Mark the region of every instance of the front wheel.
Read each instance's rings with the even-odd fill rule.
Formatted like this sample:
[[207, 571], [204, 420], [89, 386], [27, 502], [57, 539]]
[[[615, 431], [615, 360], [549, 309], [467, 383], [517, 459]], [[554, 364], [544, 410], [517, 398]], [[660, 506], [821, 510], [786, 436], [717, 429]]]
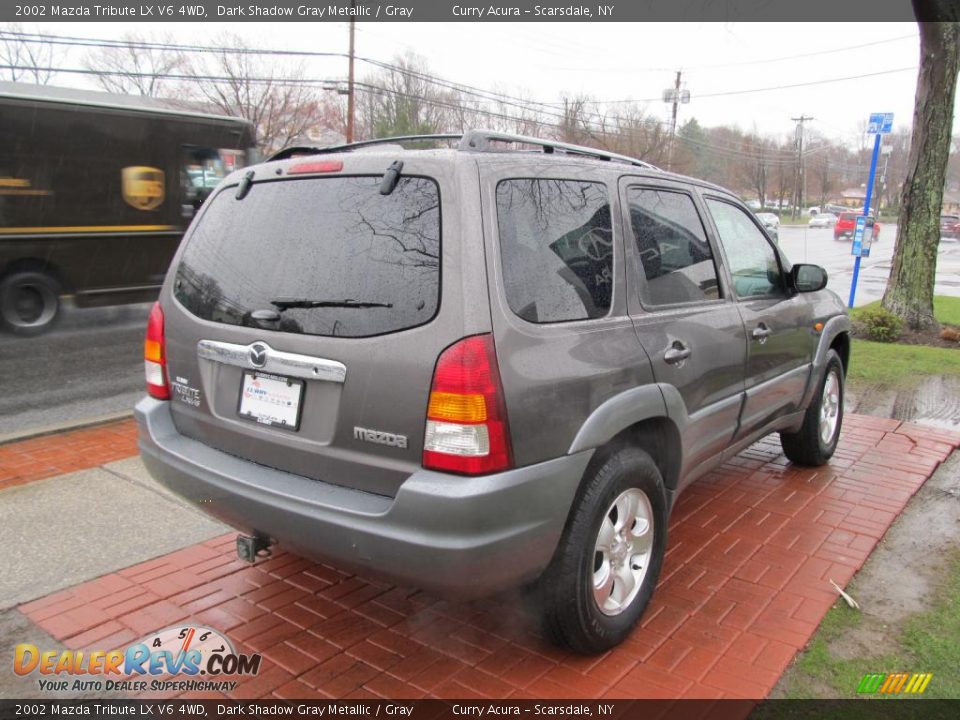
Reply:
[[626, 448], [612, 454], [587, 478], [551, 564], [539, 581], [539, 597], [544, 615], [544, 627], [553, 640], [583, 655], [601, 652], [619, 644], [635, 626], [653, 594], [662, 564], [666, 542], [667, 520], [666, 500], [661, 473], [648, 454], [636, 448]]
[[20, 270], [9, 274], [0, 281], [0, 326], [18, 335], [37, 335], [48, 329], [58, 317], [60, 288], [56, 280], [47, 273], [37, 270]]
[[817, 466], [825, 464], [835, 452], [838, 442], [843, 419], [844, 371], [841, 359], [835, 350], [829, 350], [824, 373], [820, 381], [817, 393], [805, 413], [803, 424], [797, 433], [780, 433], [781, 444], [785, 455], [794, 463], [806, 466]]

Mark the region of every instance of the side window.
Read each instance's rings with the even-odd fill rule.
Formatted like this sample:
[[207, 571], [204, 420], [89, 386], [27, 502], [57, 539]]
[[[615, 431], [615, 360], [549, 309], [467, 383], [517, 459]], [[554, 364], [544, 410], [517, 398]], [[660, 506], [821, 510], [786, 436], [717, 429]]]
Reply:
[[236, 152], [198, 146], [184, 146], [182, 153], [181, 177], [182, 199], [184, 206], [189, 206], [197, 210], [223, 178], [236, 167]]
[[724, 249], [736, 293], [740, 297], [776, 294], [783, 290], [781, 272], [774, 249], [764, 235], [743, 210], [729, 203], [707, 198], [707, 204], [718, 230], [721, 243]]
[[613, 271], [613, 248], [609, 199], [606, 186], [602, 183], [545, 179], [512, 179], [499, 182], [496, 192], [499, 237], [507, 300], [513, 312], [529, 322], [545, 323], [602, 317], [608, 314], [611, 302]]
[[720, 290], [717, 272], [710, 246], [692, 198], [683, 192], [643, 188], [629, 188], [627, 192], [631, 226], [646, 282], [641, 283], [641, 299], [645, 305], [662, 305], [720, 299]]

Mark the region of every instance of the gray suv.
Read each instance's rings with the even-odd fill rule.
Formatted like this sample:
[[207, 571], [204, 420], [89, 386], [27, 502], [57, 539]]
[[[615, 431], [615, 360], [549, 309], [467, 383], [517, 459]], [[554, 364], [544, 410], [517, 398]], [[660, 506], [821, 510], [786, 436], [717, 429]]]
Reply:
[[[620, 642], [635, 625], [654, 591], [667, 543], [668, 516], [678, 494], [694, 480], [769, 433], [779, 432], [785, 455], [796, 464], [820, 465], [832, 457], [840, 430], [849, 343], [849, 318], [819, 266], [790, 264], [744, 205], [729, 191], [628, 158], [577, 146], [475, 130], [459, 136], [401, 138], [322, 149], [296, 148], [228, 177], [206, 202], [184, 238], [149, 321], [144, 354], [149, 395], [136, 406], [143, 460], [157, 480], [241, 532], [237, 548], [248, 561], [268, 553], [271, 543], [348, 570], [448, 594], [475, 596], [525, 584], [536, 589], [548, 633], [577, 652], [598, 652]], [[444, 149], [403, 149], [408, 141], [454, 144]]]

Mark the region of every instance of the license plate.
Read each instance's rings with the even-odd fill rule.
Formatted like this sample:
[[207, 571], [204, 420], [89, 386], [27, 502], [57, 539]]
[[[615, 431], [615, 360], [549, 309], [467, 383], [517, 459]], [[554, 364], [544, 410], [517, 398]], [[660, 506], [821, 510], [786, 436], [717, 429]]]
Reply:
[[241, 418], [269, 426], [296, 431], [299, 426], [304, 381], [258, 372], [243, 372], [238, 412]]

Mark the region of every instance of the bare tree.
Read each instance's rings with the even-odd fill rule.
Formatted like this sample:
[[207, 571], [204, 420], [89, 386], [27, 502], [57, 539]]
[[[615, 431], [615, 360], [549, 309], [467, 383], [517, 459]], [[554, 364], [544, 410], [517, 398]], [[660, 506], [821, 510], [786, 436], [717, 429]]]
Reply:
[[[470, 113], [459, 92], [453, 88], [446, 88], [431, 81], [426, 61], [412, 52], [394, 59], [393, 63], [366, 77], [358, 84], [360, 97], [357, 106], [358, 137], [384, 137], [435, 133], [460, 127]], [[479, 107], [474, 103], [474, 112]]]
[[781, 161], [776, 164], [776, 171], [775, 175], [777, 206], [783, 208], [785, 199], [793, 184], [796, 174], [796, 168], [795, 163]]
[[4, 66], [0, 71], [0, 76], [16, 82], [29, 82], [43, 85], [48, 84], [55, 74], [54, 68], [57, 55], [54, 45], [44, 38], [43, 34], [38, 33], [28, 35], [20, 23], [9, 23], [0, 28], [0, 66]]
[[587, 107], [590, 99], [582, 94], [575, 97], [564, 97], [561, 114], [556, 131], [557, 139], [563, 142], [578, 144], [589, 144], [591, 140], [596, 141], [596, 136], [603, 132], [592, 132]]
[[656, 164], [665, 164], [670, 137], [666, 126], [656, 117], [648, 113], [645, 107], [632, 103], [618, 107], [614, 116], [605, 116], [602, 121], [606, 131], [604, 140], [606, 149], [626, 155], [643, 159]]
[[533, 100], [524, 98], [521, 93], [511, 99], [495, 100], [491, 103], [486, 103], [484, 110], [488, 114], [476, 116], [474, 127], [488, 127], [494, 130], [527, 136], [544, 136], [547, 131], [546, 125], [554, 119], [546, 116], [547, 108]]
[[307, 138], [329, 119], [329, 108], [321, 101], [320, 90], [305, 77], [302, 65], [283, 64], [272, 58], [267, 62], [256, 54], [242, 52], [248, 45], [236, 36], [222, 36], [216, 43], [221, 49], [192, 59], [187, 63], [185, 72], [194, 76], [196, 80], [183, 87], [191, 105], [208, 107], [223, 113], [244, 118], [252, 122], [256, 128], [259, 149], [266, 155]]
[[[903, 189], [895, 250], [887, 287], [882, 302], [884, 308], [902, 317], [911, 329], [920, 330], [937, 326], [932, 309], [939, 239], [939, 223], [948, 158], [950, 153], [954, 103], [960, 64], [960, 22], [927, 22], [920, 20], [919, 24], [921, 43], [921, 59], [916, 92], [912, 139], [906, 179]], [[917, 19], [933, 17], [960, 20], [960, 7], [948, 0], [912, 0]]]
[[96, 73], [97, 81], [103, 89], [109, 92], [155, 97], [173, 94], [171, 79], [164, 76], [181, 73], [187, 65], [184, 56], [180, 51], [154, 46], [158, 44], [172, 44], [169, 36], [161, 39], [158, 43], [149, 42], [140, 34], [126, 34], [120, 45], [96, 49], [83, 58], [83, 66]]
[[755, 192], [761, 207], [765, 207], [768, 194], [768, 185], [771, 174], [769, 151], [770, 141], [762, 137], [755, 131], [747, 140], [745, 147], [745, 153], [753, 157], [737, 164], [742, 168], [741, 173], [751, 190]]

